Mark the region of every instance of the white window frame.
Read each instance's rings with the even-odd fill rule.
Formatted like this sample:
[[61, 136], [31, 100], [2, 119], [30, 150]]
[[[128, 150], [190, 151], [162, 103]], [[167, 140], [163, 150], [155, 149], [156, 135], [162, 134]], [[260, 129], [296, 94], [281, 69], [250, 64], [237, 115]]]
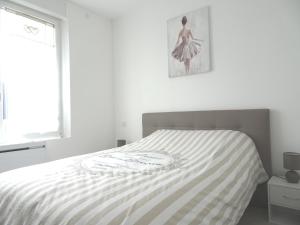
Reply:
[[[7, 8], [20, 13], [28, 16], [33, 19], [38, 19], [36, 20], [48, 22], [55, 26], [56, 38], [56, 45], [57, 71], [59, 83], [59, 97], [58, 101], [59, 107], [59, 120], [58, 137], [48, 137], [51, 135], [45, 135], [45, 138], [41, 137], [41, 140], [38, 139], [33, 141], [28, 139], [28, 147], [37, 145], [32, 143], [36, 142], [45, 144], [44, 141], [52, 139], [62, 138], [66, 136], [64, 130], [65, 132], [64, 114], [65, 116], [63, 105], [64, 104], [63, 97], [63, 56], [63, 49], [62, 44], [63, 40], [62, 25], [62, 20], [53, 16], [44, 13], [27, 7], [25, 6], [10, 2], [5, 2], [7, 1], [0, 0], [0, 8], [3, 9]], [[7, 148], [11, 149], [11, 147], [20, 143], [10, 143], [7, 145], [0, 146], [0, 152]], [[2, 90], [0, 90], [1, 98], [3, 97]]]

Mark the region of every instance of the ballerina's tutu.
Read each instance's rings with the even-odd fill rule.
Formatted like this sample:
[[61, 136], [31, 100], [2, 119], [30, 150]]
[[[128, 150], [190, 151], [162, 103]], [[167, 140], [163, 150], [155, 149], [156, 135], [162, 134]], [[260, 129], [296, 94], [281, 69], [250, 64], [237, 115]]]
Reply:
[[187, 42], [183, 41], [177, 46], [175, 48], [172, 52], [172, 56], [176, 59], [181, 62], [183, 62], [187, 60], [190, 60], [198, 54], [200, 53], [200, 48], [201, 46], [199, 42], [195, 40], [191, 40]]

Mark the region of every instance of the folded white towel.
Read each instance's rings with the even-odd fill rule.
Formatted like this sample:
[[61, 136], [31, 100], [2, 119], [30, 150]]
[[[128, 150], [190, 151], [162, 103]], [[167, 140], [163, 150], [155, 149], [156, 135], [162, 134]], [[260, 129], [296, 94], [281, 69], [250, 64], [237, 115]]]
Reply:
[[169, 153], [164, 151], [117, 151], [119, 152], [104, 153], [85, 159], [81, 163], [81, 167], [93, 173], [107, 173], [117, 175], [124, 175], [128, 174], [137, 173], [151, 174], [151, 173], [173, 168], [178, 164], [178, 156], [175, 157]]

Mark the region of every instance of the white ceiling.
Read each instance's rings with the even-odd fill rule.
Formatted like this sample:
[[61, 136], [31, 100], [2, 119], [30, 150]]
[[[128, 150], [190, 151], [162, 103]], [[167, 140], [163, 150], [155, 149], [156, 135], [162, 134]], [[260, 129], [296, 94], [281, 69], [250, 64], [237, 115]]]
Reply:
[[115, 18], [123, 15], [130, 11], [134, 6], [146, 0], [70, 0], [70, 1], [82, 6], [95, 12], [111, 18]]

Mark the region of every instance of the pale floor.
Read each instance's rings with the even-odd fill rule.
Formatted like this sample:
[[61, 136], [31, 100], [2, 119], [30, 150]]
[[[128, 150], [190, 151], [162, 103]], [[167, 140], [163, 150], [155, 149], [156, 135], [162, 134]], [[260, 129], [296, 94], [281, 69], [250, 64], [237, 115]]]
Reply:
[[275, 225], [273, 224], [268, 222], [268, 210], [264, 208], [254, 208], [250, 207], [252, 208], [248, 208], [241, 219], [238, 225]]

